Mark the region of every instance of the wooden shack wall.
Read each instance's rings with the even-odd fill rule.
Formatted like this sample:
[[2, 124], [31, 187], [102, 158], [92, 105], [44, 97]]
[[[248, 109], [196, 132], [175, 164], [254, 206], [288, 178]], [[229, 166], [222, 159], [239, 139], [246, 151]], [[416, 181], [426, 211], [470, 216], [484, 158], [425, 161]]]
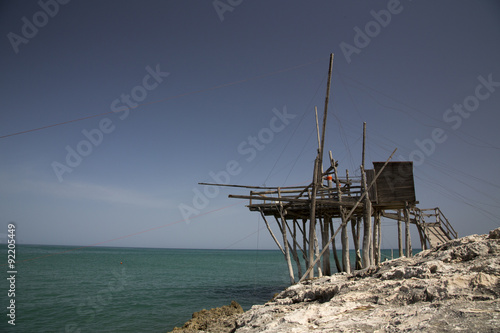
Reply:
[[[413, 203], [416, 201], [413, 172], [413, 162], [409, 161], [405, 161], [401, 162], [389, 162], [376, 181], [377, 203], [380, 204], [395, 202], [406, 202]], [[378, 173], [383, 166], [385, 162], [373, 162], [375, 172]]]

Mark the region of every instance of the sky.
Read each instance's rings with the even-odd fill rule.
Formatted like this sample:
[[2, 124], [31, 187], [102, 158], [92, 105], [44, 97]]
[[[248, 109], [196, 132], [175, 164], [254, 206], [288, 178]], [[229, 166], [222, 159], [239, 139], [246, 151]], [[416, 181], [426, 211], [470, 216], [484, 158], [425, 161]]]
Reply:
[[[317, 146], [314, 107], [323, 113], [330, 53], [335, 53], [325, 145], [339, 163], [339, 169], [360, 176], [362, 125], [367, 122], [367, 163], [386, 160], [396, 147], [395, 160], [413, 160], [416, 195], [420, 208], [440, 207], [460, 236], [485, 233], [500, 226], [500, 134], [500, 3], [496, 1], [318, 1], [252, 1], [248, 0], [192, 1], [92, 1], [45, 0], [0, 2], [0, 86], [3, 102], [0, 114], [0, 241], [5, 241], [8, 223], [15, 222], [18, 243], [81, 246], [115, 246], [181, 248], [270, 249], [276, 248], [259, 214], [248, 211], [245, 200], [229, 199], [228, 194], [248, 195], [245, 189], [200, 186], [200, 182], [277, 186], [307, 185], [311, 180]], [[382, 248], [397, 248], [396, 221], [382, 220]]]

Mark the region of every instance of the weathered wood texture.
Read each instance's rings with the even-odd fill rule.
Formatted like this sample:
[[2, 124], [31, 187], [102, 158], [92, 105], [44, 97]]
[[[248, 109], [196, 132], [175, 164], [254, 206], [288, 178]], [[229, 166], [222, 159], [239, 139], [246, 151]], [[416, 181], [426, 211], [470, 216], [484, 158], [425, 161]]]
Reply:
[[[380, 204], [399, 202], [408, 202], [411, 206], [416, 202], [413, 173], [413, 162], [408, 162], [389, 162], [379, 177], [376, 182], [376, 199], [375, 203]], [[385, 162], [373, 162], [375, 172], [379, 171], [384, 163]]]

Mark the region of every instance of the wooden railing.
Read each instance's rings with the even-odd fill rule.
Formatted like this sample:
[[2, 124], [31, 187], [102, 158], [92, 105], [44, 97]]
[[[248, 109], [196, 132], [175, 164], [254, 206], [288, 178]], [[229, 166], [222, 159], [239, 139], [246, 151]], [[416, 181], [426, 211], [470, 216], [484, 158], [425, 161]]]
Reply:
[[[302, 189], [302, 190], [286, 188], [278, 188], [277, 190], [251, 191], [249, 196], [237, 196], [233, 195], [229, 197], [244, 198], [248, 198], [250, 206], [256, 203], [254, 202], [258, 200], [260, 204], [301, 200], [311, 200], [311, 190], [306, 188], [306, 190]], [[321, 187], [317, 191], [317, 199], [331, 199], [338, 202], [339, 197], [337, 188]], [[362, 193], [361, 186], [348, 186], [341, 188], [342, 198], [353, 198], [355, 199], [360, 197]]]
[[[440, 207], [425, 209], [414, 208], [411, 213], [415, 216], [415, 220], [419, 223], [421, 223], [424, 228], [426, 224], [427, 225], [439, 225], [442, 231], [448, 239], [454, 239], [458, 238], [458, 233], [454, 229], [448, 220], [439, 208]], [[430, 232], [443, 241], [446, 241], [446, 239], [442, 239], [442, 235], [438, 234], [431, 229], [428, 229]], [[425, 220], [426, 217], [431, 217], [435, 220], [431, 222]]]
[[436, 217], [436, 221], [441, 223], [441, 226], [443, 230], [447, 235], [450, 239], [454, 239], [458, 238], [458, 234], [454, 229], [447, 219], [438, 207], [436, 207], [435, 210]]

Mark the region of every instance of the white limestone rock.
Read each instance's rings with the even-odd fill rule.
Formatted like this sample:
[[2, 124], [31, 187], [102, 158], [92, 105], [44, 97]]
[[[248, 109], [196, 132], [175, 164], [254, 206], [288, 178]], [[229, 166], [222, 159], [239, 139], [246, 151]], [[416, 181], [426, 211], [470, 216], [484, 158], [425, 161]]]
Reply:
[[350, 274], [337, 274], [297, 284], [286, 289], [265, 305], [255, 306], [237, 319], [236, 333], [266, 332], [270, 333], [293, 332], [412, 332], [420, 331], [439, 332], [461, 331], [468, 332], [495, 332], [500, 330], [500, 227], [486, 235], [474, 235], [450, 241], [432, 249], [424, 251], [411, 258], [402, 258], [386, 262], [377, 267], [373, 266]]

